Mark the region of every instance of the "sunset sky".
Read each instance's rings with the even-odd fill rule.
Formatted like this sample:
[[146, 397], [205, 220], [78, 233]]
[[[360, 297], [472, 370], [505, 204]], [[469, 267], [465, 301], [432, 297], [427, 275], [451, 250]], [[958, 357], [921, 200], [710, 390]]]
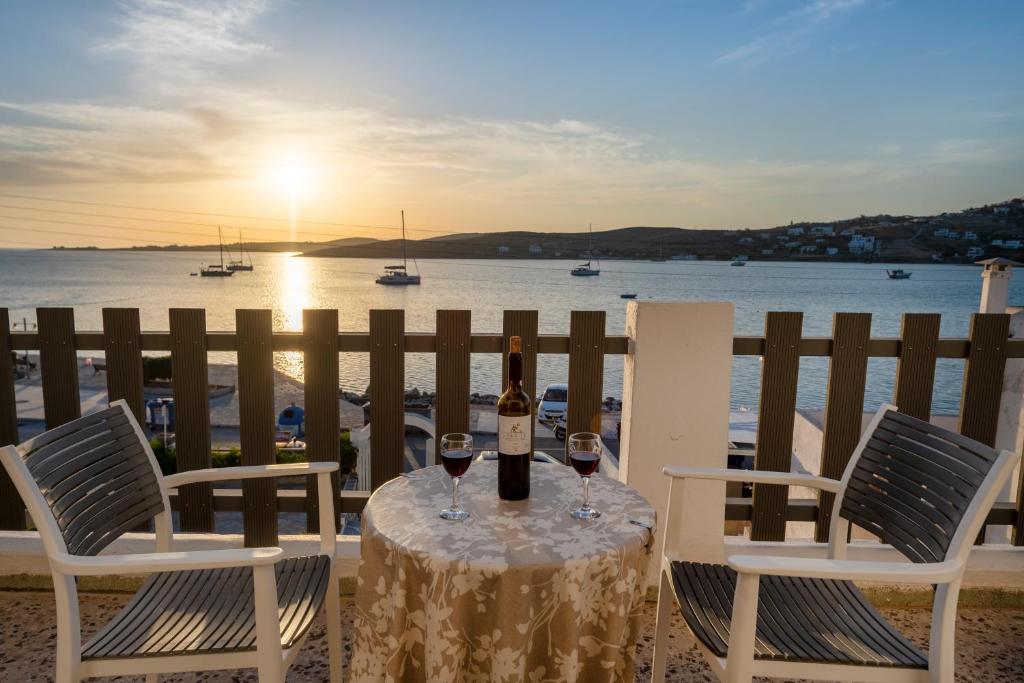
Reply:
[[[210, 242], [218, 222], [249, 226], [251, 239], [392, 236], [403, 208], [411, 227], [442, 231], [515, 229], [580, 230], [625, 226], [750, 227], [887, 212], [924, 214], [999, 201], [1024, 194], [1024, 3], [887, 0], [802, 0], [579, 2], [363, 2], [126, 0], [114, 3], [6, 1], [0, 19], [0, 246]], [[248, 220], [203, 213], [266, 217]], [[160, 214], [144, 207], [194, 213]]]

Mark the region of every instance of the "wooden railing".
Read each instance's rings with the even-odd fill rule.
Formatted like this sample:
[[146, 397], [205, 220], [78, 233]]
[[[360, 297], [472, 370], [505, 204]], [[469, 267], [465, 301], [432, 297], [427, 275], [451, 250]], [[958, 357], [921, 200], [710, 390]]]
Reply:
[[[125, 399], [139, 418], [144, 419], [142, 355], [145, 351], [169, 352], [172, 358], [178, 468], [183, 471], [211, 466], [207, 354], [212, 351], [236, 351], [242, 464], [264, 464], [274, 461], [274, 351], [304, 353], [307, 457], [317, 461], [338, 459], [338, 422], [339, 353], [370, 354], [371, 490], [400, 474], [404, 462], [404, 353], [436, 353], [436, 433], [469, 430], [470, 354], [505, 352], [512, 335], [523, 337], [525, 391], [536, 396], [537, 354], [569, 354], [569, 432], [600, 428], [604, 356], [628, 353], [628, 338], [607, 335], [604, 311], [572, 311], [568, 335], [538, 335], [538, 311], [505, 311], [501, 334], [472, 334], [469, 310], [438, 310], [435, 333], [407, 333], [403, 310], [372, 310], [368, 333], [340, 332], [337, 310], [304, 310], [302, 332], [273, 332], [270, 310], [236, 310], [236, 332], [208, 332], [203, 309], [170, 309], [168, 332], [141, 332], [139, 309], [103, 309], [103, 331], [76, 331], [73, 308], [39, 308], [36, 332], [9, 332], [8, 309], [0, 309], [0, 445], [18, 441], [11, 349], [39, 351], [46, 427], [53, 428], [80, 415], [78, 352], [105, 352], [107, 389], [111, 400]], [[959, 429], [965, 435], [991, 445], [995, 442], [1003, 374], [1007, 358], [1024, 358], [1024, 340], [1008, 340], [1008, 315], [975, 314], [967, 339], [939, 339], [939, 314], [904, 314], [900, 338], [870, 338], [871, 316], [866, 313], [836, 313], [831, 338], [802, 338], [802, 313], [768, 312], [763, 336], [734, 338], [733, 355], [763, 357], [755, 469], [784, 471], [790, 468], [800, 356], [830, 357], [821, 474], [839, 477], [859, 437], [869, 356], [897, 358], [895, 402], [903, 412], [928, 419], [937, 357], [966, 360]], [[204, 484], [185, 486], [172, 499], [184, 532], [212, 532], [214, 511], [242, 511], [246, 545], [277, 543], [277, 511], [306, 512], [308, 530], [317, 531], [315, 480], [307, 482], [307, 490], [281, 489], [271, 482], [246, 482], [240, 490], [214, 489]], [[729, 499], [726, 511], [729, 520], [749, 520], [754, 540], [784, 540], [786, 521], [814, 521], [818, 540], [828, 537], [829, 493], [814, 501], [789, 500], [786, 487], [758, 485], [751, 499]], [[0, 528], [25, 528], [24, 511], [9, 479], [0, 471]], [[1015, 544], [1024, 545], [1024, 501], [996, 506], [986, 523], [1013, 526]], [[359, 512], [365, 504], [368, 492], [335, 491], [338, 512]]]

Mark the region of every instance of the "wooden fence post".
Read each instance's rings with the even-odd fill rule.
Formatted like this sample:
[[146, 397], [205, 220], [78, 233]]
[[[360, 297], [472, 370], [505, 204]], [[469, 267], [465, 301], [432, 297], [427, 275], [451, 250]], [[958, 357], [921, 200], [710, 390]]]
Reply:
[[941, 319], [939, 314], [921, 314], [905, 313], [902, 317], [899, 353], [894, 394], [894, 403], [900, 412], [926, 421], [930, 419], [938, 340], [940, 332]]
[[[19, 442], [12, 356], [14, 352], [11, 344], [9, 314], [7, 308], [0, 308], [0, 446], [15, 444]], [[9, 530], [24, 530], [26, 525], [25, 508], [15, 487], [4, 469], [0, 467], [0, 529]]]
[[384, 483], [400, 475], [404, 468], [405, 431], [404, 424], [404, 339], [405, 335], [404, 310], [370, 310], [370, 397], [371, 451], [370, 466], [371, 490], [375, 490]]
[[471, 314], [470, 310], [437, 310], [436, 315], [436, 387], [435, 418], [436, 432], [434, 440], [434, 463], [439, 462], [440, 437], [447, 433], [468, 433], [470, 428], [470, 407], [469, 403], [470, 377]]
[[[172, 387], [175, 411], [175, 446], [177, 469], [182, 472], [212, 467], [211, 450], [208, 364], [205, 309], [173, 309], [169, 310], [170, 347], [172, 370]], [[178, 491], [180, 506], [180, 524], [183, 532], [203, 533], [215, 531], [212, 486], [207, 481], [181, 487]]]
[[37, 308], [37, 318], [40, 346], [40, 364], [46, 428], [52, 429], [81, 416], [79, 385], [79, 370], [75, 344], [74, 310], [70, 308]]
[[[791, 470], [794, 425], [799, 371], [799, 348], [802, 331], [802, 312], [768, 312], [766, 316], [764, 354], [763, 358], [757, 439], [755, 455], [755, 469], [761, 471], [778, 471], [787, 472]], [[753, 490], [751, 541], [785, 541], [788, 487], [781, 485], [755, 484]]]
[[[242, 465], [263, 465], [276, 463], [273, 354], [272, 345], [272, 311], [265, 309], [240, 309], [235, 311], [238, 345], [238, 392]], [[244, 535], [246, 547], [274, 546], [278, 542], [276, 478], [242, 481]]]
[[[310, 462], [339, 462], [340, 447], [338, 321], [338, 309], [305, 309], [303, 313], [304, 359], [304, 378], [307, 457]], [[306, 526], [309, 533], [320, 532], [317, 476], [308, 476], [306, 483]], [[340, 477], [339, 473], [334, 473], [331, 478], [335, 511], [335, 525], [338, 526]]]
[[[568, 380], [568, 412], [566, 423], [567, 436], [575, 432], [587, 431], [600, 434], [601, 430], [604, 359], [604, 347], [606, 320], [605, 311], [571, 311]], [[562, 459], [568, 464], [568, 437]]]
[[144, 430], [147, 421], [144, 400], [140, 318], [138, 309], [124, 308], [104, 308], [102, 311], [108, 398], [110, 402], [124, 399]]
[[[871, 323], [871, 313], [835, 313], [833, 320], [833, 339], [829, 370], [820, 476], [840, 480], [861, 436]], [[831, 513], [835, 496], [828, 492], [819, 492], [815, 538], [819, 543], [828, 541]]]

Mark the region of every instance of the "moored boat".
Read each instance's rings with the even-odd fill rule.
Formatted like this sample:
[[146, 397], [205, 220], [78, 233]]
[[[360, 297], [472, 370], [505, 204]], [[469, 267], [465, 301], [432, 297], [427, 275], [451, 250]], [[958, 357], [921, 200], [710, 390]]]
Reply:
[[409, 285], [417, 285], [421, 284], [421, 278], [420, 274], [409, 274], [407, 268], [405, 229], [404, 209], [401, 214], [402, 218], [402, 253], [403, 259], [402, 264], [385, 266], [384, 273], [375, 279], [376, 284], [387, 285], [396, 285], [400, 286]]

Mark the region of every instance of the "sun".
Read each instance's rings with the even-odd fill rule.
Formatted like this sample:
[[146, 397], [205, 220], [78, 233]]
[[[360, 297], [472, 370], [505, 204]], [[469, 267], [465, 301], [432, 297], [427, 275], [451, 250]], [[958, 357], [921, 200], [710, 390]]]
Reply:
[[311, 171], [307, 165], [298, 160], [287, 160], [277, 165], [274, 170], [273, 175], [274, 184], [292, 200], [296, 199], [303, 195], [308, 193], [313, 180]]

